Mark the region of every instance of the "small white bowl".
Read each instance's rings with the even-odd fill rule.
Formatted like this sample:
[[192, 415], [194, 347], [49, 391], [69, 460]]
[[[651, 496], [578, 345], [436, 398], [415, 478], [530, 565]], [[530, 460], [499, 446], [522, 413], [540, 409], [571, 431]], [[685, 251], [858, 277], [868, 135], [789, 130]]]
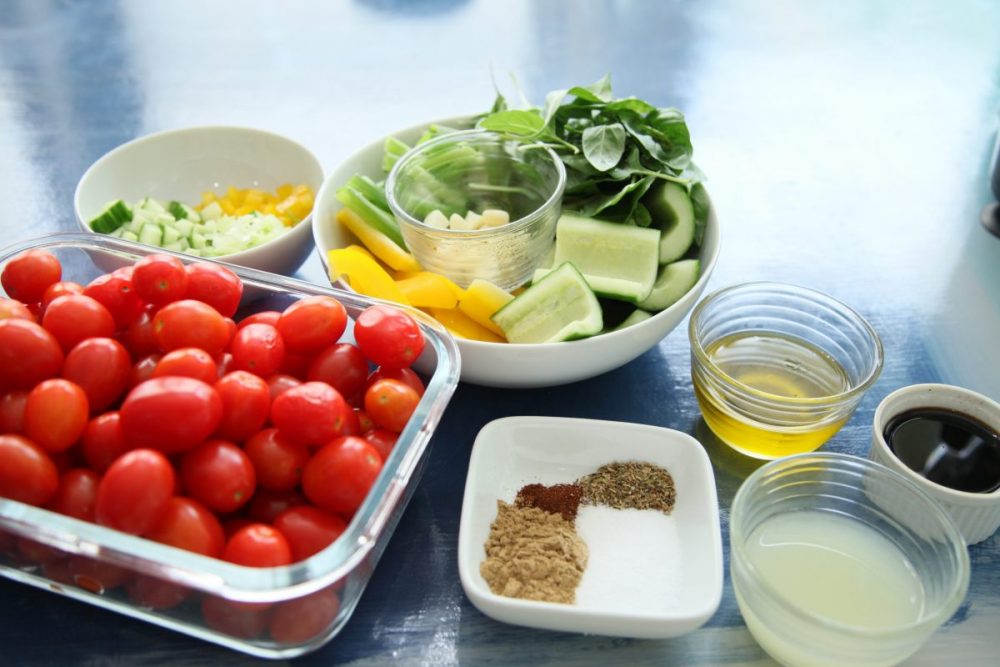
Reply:
[[[468, 599], [483, 613], [501, 622], [553, 630], [639, 638], [666, 638], [696, 630], [714, 614], [722, 598], [723, 560], [716, 488], [711, 463], [701, 444], [689, 435], [674, 430], [646, 425], [583, 419], [540, 417], [511, 417], [490, 422], [479, 432], [472, 451], [461, 513], [458, 553], [460, 579]], [[485, 556], [484, 548], [499, 501], [512, 502], [523, 485], [571, 483], [607, 463], [633, 460], [648, 462], [668, 469], [674, 480], [677, 500], [670, 516], [632, 510], [621, 511], [621, 521], [608, 540], [621, 539], [609, 544], [588, 543], [592, 581], [585, 570], [575, 605], [509, 598], [493, 593], [479, 571]], [[636, 535], [627, 528], [652, 525], [662, 527], [669, 553], [643, 553], [637, 549], [650, 536]], [[618, 561], [612, 575], [594, 559], [616, 553], [631, 554], [628, 564]], [[581, 506], [576, 525], [580, 526], [586, 511], [605, 508]], [[584, 586], [592, 592], [584, 601]], [[637, 545], [627, 544], [634, 534]]]
[[[214, 190], [221, 193], [231, 185], [240, 189], [255, 188], [273, 192], [281, 183], [306, 184], [316, 193], [323, 182], [323, 171], [316, 157], [302, 145], [282, 136], [257, 129], [223, 126], [209, 126], [164, 131], [141, 137], [117, 147], [100, 158], [84, 173], [77, 186], [74, 199], [76, 217], [81, 230], [93, 233], [88, 224], [110, 202], [120, 198], [129, 204], [147, 197], [193, 204], [200, 202], [203, 191]], [[282, 236], [254, 248], [216, 258], [222, 261], [284, 275], [292, 275], [313, 251], [310, 241], [311, 214]]]
[[904, 464], [891, 450], [884, 437], [885, 426], [897, 415], [918, 408], [942, 408], [970, 416], [995, 430], [1000, 430], [1000, 404], [982, 395], [967, 389], [950, 385], [929, 383], [908, 386], [896, 390], [885, 397], [876, 409], [869, 458], [888, 467], [914, 481], [929, 494], [951, 515], [966, 541], [970, 545], [983, 541], [995, 533], [1000, 526], [1000, 489], [989, 493], [973, 493], [951, 489], [928, 480]]
[[[676, 327], [694, 306], [707, 284], [716, 263], [720, 247], [719, 224], [713, 207], [710, 211], [701, 248], [701, 274], [695, 286], [676, 303], [646, 320], [621, 330], [570, 342], [543, 344], [522, 344], [492, 343], [462, 339], [457, 340], [462, 358], [462, 381], [481, 385], [506, 388], [521, 388], [555, 386], [590, 378], [626, 364], [652, 348]], [[321, 259], [328, 270], [327, 251], [361, 243], [335, 219], [336, 213], [343, 207], [334, 194], [352, 175], [361, 174], [382, 181], [387, 174], [380, 169], [386, 136], [360, 149], [332, 171], [318, 194], [314, 208], [313, 233]], [[413, 126], [390, 135], [412, 146], [432, 123], [461, 129], [470, 126], [469, 117], [453, 117]], [[341, 281], [335, 281], [338, 287], [348, 287]]]

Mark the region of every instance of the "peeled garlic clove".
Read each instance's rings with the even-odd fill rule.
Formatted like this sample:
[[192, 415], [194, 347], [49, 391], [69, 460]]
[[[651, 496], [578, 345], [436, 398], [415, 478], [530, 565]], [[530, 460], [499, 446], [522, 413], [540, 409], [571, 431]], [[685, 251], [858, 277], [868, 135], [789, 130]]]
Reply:
[[445, 229], [449, 228], [449, 222], [447, 217], [439, 210], [435, 209], [427, 215], [424, 221], [425, 224], [436, 228]]
[[503, 210], [493, 209], [485, 209], [482, 214], [481, 227], [497, 227], [503, 225], [508, 224], [510, 220], [507, 212]]

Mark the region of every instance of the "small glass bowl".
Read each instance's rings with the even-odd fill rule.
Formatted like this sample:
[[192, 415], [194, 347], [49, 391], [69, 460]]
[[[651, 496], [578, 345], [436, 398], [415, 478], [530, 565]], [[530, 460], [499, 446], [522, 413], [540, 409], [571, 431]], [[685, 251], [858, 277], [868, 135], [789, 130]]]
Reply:
[[[957, 610], [968, 590], [970, 567], [966, 544], [953, 520], [927, 493], [910, 480], [880, 464], [865, 459], [841, 454], [822, 453], [797, 455], [764, 465], [747, 478], [734, 498], [730, 519], [731, 577], [737, 602], [750, 632], [765, 651], [784, 665], [795, 665], [872, 667], [894, 665], [911, 655]], [[910, 600], [914, 620], [899, 623], [881, 622], [887, 617], [879, 617], [879, 627], [850, 624], [816, 611], [817, 604], [831, 604], [830, 598], [809, 600], [827, 583], [825, 572], [806, 573], [808, 584], [784, 588], [775, 577], [785, 577], [785, 583], [804, 573], [786, 563], [774, 568], [774, 554], [755, 551], [755, 545], [775, 545], [779, 539], [772, 531], [768, 537], [759, 529], [771, 520], [802, 517], [805, 512], [826, 514], [832, 521], [848, 522], [848, 527], [870, 537], [890, 549], [898, 549], [903, 572], [922, 590], [922, 605]], [[817, 547], [865, 557], [856, 544], [844, 540], [845, 532], [817, 529], [808, 539]], [[800, 542], [788, 534], [784, 543]], [[843, 590], [835, 588], [826, 595], [835, 596]]]
[[[505, 139], [497, 133], [479, 130], [469, 130], [450, 133], [419, 145], [399, 159], [389, 174], [386, 185], [387, 199], [410, 251], [424, 269], [446, 276], [464, 289], [476, 278], [487, 280], [504, 289], [511, 290], [529, 281], [552, 247], [566, 179], [565, 168], [556, 154], [547, 147]], [[505, 210], [511, 222], [500, 226], [469, 230], [440, 228], [424, 223], [426, 215], [438, 209], [447, 217], [454, 213], [465, 216], [470, 210], [480, 214], [487, 209]]]
[[857, 312], [829, 296], [810, 289], [780, 283], [758, 282], [731, 286], [707, 296], [693, 311], [689, 324], [694, 388], [705, 422], [722, 441], [739, 452], [760, 459], [772, 459], [815, 450], [832, 437], [850, 417], [864, 393], [876, 380], [882, 368], [883, 352], [878, 334]]

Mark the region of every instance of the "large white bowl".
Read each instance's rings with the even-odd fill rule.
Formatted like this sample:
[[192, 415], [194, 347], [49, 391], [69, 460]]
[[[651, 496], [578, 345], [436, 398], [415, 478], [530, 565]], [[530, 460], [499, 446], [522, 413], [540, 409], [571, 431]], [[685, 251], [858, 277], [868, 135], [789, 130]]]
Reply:
[[[701, 248], [701, 276], [693, 288], [675, 304], [642, 322], [624, 329], [570, 342], [543, 344], [519, 344], [491, 343], [462, 339], [458, 340], [462, 361], [461, 381], [488, 386], [511, 388], [543, 387], [564, 384], [592, 377], [621, 366], [652, 348], [678, 325], [693, 307], [703, 291], [716, 264], [720, 246], [718, 221], [713, 208], [710, 212]], [[353, 174], [362, 174], [381, 181], [386, 175], [381, 168], [384, 136], [359, 150], [331, 172], [318, 193], [313, 216], [313, 235], [323, 263], [328, 268], [327, 251], [360, 242], [335, 219], [336, 214], [342, 207], [334, 194]], [[412, 146], [431, 123], [424, 123], [392, 134]], [[432, 122], [453, 127], [468, 126], [468, 118], [456, 117]]]
[[[146, 197], [190, 203], [200, 202], [203, 191], [214, 190], [220, 193], [230, 186], [243, 189], [251, 187], [273, 192], [280, 184], [306, 184], [316, 192], [323, 183], [323, 170], [315, 156], [303, 146], [283, 136], [255, 129], [224, 126], [208, 126], [165, 131], [141, 137], [117, 147], [100, 158], [84, 173], [77, 186], [74, 199], [76, 217], [81, 230], [93, 233], [87, 223], [99, 214], [108, 202], [119, 199], [132, 203]], [[289, 276], [300, 267], [312, 251], [310, 240], [311, 215], [280, 237], [251, 249], [218, 257], [221, 261]]]

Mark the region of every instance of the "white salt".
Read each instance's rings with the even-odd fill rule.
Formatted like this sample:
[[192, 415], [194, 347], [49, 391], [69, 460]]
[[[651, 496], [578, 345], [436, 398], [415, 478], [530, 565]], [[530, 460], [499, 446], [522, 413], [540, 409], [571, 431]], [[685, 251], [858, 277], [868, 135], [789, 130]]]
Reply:
[[676, 522], [672, 517], [656, 510], [616, 509], [604, 506], [581, 506], [576, 521], [577, 534], [587, 543], [589, 557], [582, 579], [576, 591], [576, 603], [578, 607], [622, 613], [663, 613], [677, 608], [680, 599], [679, 594], [683, 580], [681, 548]]

